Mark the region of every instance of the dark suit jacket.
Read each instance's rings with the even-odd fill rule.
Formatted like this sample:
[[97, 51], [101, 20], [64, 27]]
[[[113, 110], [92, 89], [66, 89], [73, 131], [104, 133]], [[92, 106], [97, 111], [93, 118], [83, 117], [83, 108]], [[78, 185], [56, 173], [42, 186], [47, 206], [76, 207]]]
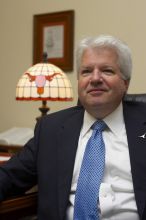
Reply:
[[[0, 169], [0, 200], [2, 200], [12, 192], [16, 194], [20, 193], [37, 183], [38, 185], [38, 212], [39, 220], [64, 220], [70, 192], [73, 170], [78, 141], [83, 120], [84, 110], [82, 107], [75, 107], [51, 114], [39, 121], [36, 127], [34, 138], [28, 142], [21, 152], [16, 155], [6, 164]], [[132, 174], [134, 187], [135, 197], [140, 218], [140, 219], [146, 220], [146, 142], [146, 138], [138, 137], [146, 133], [146, 105], [133, 103], [134, 104], [124, 103], [124, 116], [128, 140]]]

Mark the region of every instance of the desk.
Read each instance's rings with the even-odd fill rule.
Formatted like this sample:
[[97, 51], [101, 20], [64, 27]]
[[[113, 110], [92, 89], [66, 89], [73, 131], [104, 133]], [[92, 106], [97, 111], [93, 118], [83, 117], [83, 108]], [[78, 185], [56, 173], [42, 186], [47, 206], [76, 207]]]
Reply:
[[22, 196], [14, 198], [11, 198], [4, 201], [0, 203], [0, 220], [21, 220], [25, 219], [26, 220], [37, 219], [36, 215], [37, 211], [37, 193], [29, 193], [31, 194], [26, 194]]
[[[37, 192], [32, 192], [34, 193], [29, 193], [16, 197], [10, 198], [2, 202], [0, 202], [0, 220], [35, 220], [37, 219], [36, 215], [37, 211]], [[0, 165], [4, 163], [5, 161], [10, 158], [12, 154], [4, 152], [0, 153], [0, 158], [2, 158], [2, 160], [0, 160]], [[5, 159], [6, 157], [6, 160]]]

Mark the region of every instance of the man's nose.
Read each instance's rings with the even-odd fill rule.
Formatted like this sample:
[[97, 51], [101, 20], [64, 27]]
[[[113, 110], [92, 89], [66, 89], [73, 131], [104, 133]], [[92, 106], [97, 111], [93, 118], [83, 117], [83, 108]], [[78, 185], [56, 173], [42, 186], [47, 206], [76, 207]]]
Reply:
[[101, 79], [102, 74], [100, 70], [96, 69], [92, 72], [91, 76], [92, 74], [92, 80], [95, 81], [100, 81]]

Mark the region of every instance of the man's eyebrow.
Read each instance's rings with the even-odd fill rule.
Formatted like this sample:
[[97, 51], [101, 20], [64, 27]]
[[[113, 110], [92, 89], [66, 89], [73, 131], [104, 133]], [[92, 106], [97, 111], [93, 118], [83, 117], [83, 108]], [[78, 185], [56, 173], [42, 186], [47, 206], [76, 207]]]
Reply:
[[101, 66], [104, 68], [114, 68], [114, 66], [106, 64], [106, 65]]
[[83, 68], [92, 68], [94, 66], [92, 65], [88, 64], [90, 65], [85, 65], [81, 66], [81, 70]]

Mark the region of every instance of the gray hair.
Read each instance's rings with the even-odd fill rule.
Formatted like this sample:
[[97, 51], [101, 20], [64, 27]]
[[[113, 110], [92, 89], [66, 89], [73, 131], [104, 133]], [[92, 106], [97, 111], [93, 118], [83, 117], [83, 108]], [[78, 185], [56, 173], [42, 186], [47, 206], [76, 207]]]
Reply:
[[77, 52], [76, 56], [77, 62], [77, 72], [79, 72], [81, 63], [82, 56], [86, 49], [93, 48], [97, 49], [100, 48], [110, 48], [114, 49], [118, 56], [118, 63], [122, 76], [123, 79], [126, 80], [130, 80], [132, 72], [132, 64], [131, 51], [129, 47], [125, 43], [118, 39], [112, 36], [106, 35], [101, 35], [99, 36], [94, 38], [92, 37], [84, 38], [80, 43], [78, 47], [76, 52]]

